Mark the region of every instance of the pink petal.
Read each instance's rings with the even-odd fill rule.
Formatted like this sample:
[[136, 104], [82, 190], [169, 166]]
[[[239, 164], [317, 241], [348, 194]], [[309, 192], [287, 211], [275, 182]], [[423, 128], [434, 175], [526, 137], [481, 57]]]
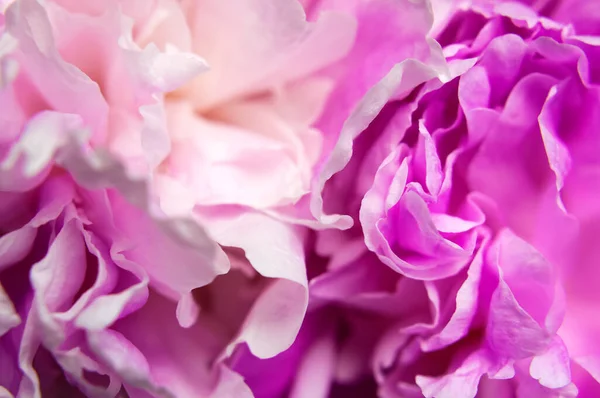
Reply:
[[279, 221], [258, 213], [243, 212], [232, 216], [223, 214], [218, 217], [200, 215], [202, 222], [209, 226], [213, 236], [221, 245], [242, 248], [248, 260], [256, 271], [266, 277], [276, 279], [258, 299], [249, 314], [236, 341], [246, 341], [253, 354], [262, 358], [271, 357], [288, 348], [293, 342], [298, 332], [307, 307], [308, 299], [306, 275], [302, 242], [295, 228]]
[[[108, 111], [107, 105], [97, 84], [93, 81], [80, 70], [62, 59], [54, 42], [52, 28], [45, 8], [34, 0], [22, 0], [13, 3], [6, 12], [6, 19], [7, 31], [19, 41], [19, 53], [17, 57], [21, 68], [25, 71], [32, 84], [42, 96], [42, 101], [46, 102], [49, 108], [59, 111], [79, 115], [86, 125], [90, 126], [94, 133], [94, 142], [102, 142], [104, 138]], [[41, 100], [32, 98], [33, 105]]]
[[192, 27], [193, 47], [196, 52], [206, 59], [211, 68], [209, 72], [196, 80], [190, 88], [197, 109], [208, 109], [236, 97], [260, 92], [270, 87], [275, 87], [306, 75], [323, 67], [345, 55], [352, 43], [355, 26], [346, 16], [335, 14], [325, 15], [317, 23], [307, 23], [300, 4], [293, 0], [284, 0], [274, 3], [266, 3], [256, 0], [244, 0], [233, 5], [226, 1], [209, 0], [199, 3], [186, 2], [184, 8]]
[[530, 367], [530, 373], [532, 377], [539, 380], [540, 384], [548, 388], [555, 389], [567, 386], [571, 382], [570, 359], [567, 349], [562, 341], [557, 336], [546, 352], [533, 358]]
[[[128, 251], [131, 260], [141, 264], [150, 277], [151, 285], [170, 297], [177, 300], [190, 293], [193, 289], [208, 284], [218, 275], [226, 272], [229, 266], [228, 261], [217, 248], [215, 243], [196, 222], [189, 219], [169, 219], [158, 209], [156, 203], [149, 198], [146, 181], [130, 177], [119, 163], [107, 156], [103, 156], [97, 153], [89, 153], [84, 156], [72, 142], [61, 160], [64, 165], [81, 185], [96, 189], [107, 186], [115, 186], [121, 193], [113, 192], [109, 195], [115, 218], [115, 223], [118, 230], [128, 237]], [[139, 230], [144, 230], [146, 235], [139, 235]], [[136, 205], [129, 204], [126, 199]]]

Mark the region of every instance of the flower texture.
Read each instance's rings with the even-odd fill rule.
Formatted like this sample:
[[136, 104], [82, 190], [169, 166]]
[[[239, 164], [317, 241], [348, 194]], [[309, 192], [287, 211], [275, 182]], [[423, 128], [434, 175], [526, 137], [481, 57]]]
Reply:
[[[566, 1], [510, 2], [475, 1], [469, 2], [433, 1], [430, 11], [435, 16], [429, 32], [441, 45], [449, 72], [405, 89], [394, 78], [396, 66], [365, 96], [362, 106], [376, 110], [358, 128], [348, 148], [347, 164], [324, 185], [323, 198], [327, 213], [351, 216], [356, 223], [351, 229], [319, 231], [307, 257], [312, 301], [304, 328], [291, 350], [271, 360], [258, 362], [250, 354], [239, 355], [237, 365], [252, 386], [266, 397], [279, 397], [284, 390], [292, 397], [533, 397], [594, 397], [600, 394], [595, 310], [598, 300], [596, 264], [599, 260], [595, 238], [600, 227], [598, 207], [599, 99], [597, 13], [584, 11], [589, 2]], [[257, 368], [280, 369], [287, 382], [277, 390]], [[388, 95], [383, 103], [376, 93]], [[344, 128], [351, 127], [352, 116]]]
[[600, 397], [600, 353], [595, 349], [598, 251], [594, 239], [600, 230], [600, 167], [598, 161], [600, 122], [600, 16], [591, 1], [393, 0], [9, 0], [0, 2], [0, 397], [164, 397], [256, 398], [544, 397]]
[[0, 337], [0, 395], [10, 397], [253, 397], [242, 376], [232, 371], [227, 359], [240, 343], [259, 358], [272, 357], [292, 345], [309, 304], [303, 246], [307, 232], [299, 224], [318, 226], [337, 223], [337, 218], [327, 219], [320, 205], [320, 188], [340, 136], [341, 126], [370, 87], [387, 73], [388, 64], [368, 65], [364, 56], [380, 10], [373, 10], [360, 22], [362, 7], [333, 6], [308, 15], [303, 4], [293, 0], [276, 1], [168, 0], [54, 1], [18, 0], [0, 2]]

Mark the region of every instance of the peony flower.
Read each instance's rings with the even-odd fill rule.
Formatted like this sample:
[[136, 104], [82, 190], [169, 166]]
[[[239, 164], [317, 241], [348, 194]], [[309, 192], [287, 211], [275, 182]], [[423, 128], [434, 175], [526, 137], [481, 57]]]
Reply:
[[[322, 331], [276, 359], [272, 366], [286, 369], [288, 384], [279, 391], [302, 389], [308, 396], [332, 396], [339, 385], [354, 386], [369, 378], [379, 386], [362, 396], [401, 397], [533, 397], [597, 396], [599, 389], [595, 364], [598, 358], [593, 338], [596, 328], [592, 312], [597, 299], [594, 268], [597, 253], [593, 242], [598, 216], [594, 202], [596, 185], [597, 41], [566, 5], [531, 8], [523, 4], [474, 2], [450, 6], [433, 25], [433, 32], [443, 49], [450, 73], [401, 90], [393, 79], [394, 69], [369, 92], [360, 106], [376, 109], [357, 125], [351, 116], [341, 133], [356, 129], [342, 169], [324, 185], [324, 208], [340, 221], [352, 217], [358, 224], [345, 231], [319, 231], [315, 251], [327, 259], [324, 268], [310, 282], [315, 318], [307, 318], [306, 328]], [[303, 379], [306, 370], [319, 365], [328, 378]], [[325, 331], [344, 323], [344, 333], [323, 338]], [[246, 370], [258, 388], [266, 388], [267, 381]], [[365, 338], [348, 338], [367, 329], [373, 334]], [[387, 104], [370, 93], [385, 92]], [[324, 388], [311, 391], [307, 379]], [[364, 358], [369, 358], [371, 369], [364, 369]], [[320, 311], [328, 311], [324, 319], [317, 316]], [[318, 357], [311, 348], [321, 346]], [[270, 391], [265, 397], [280, 396]]]
[[[59, 396], [252, 397], [244, 381], [223, 362], [241, 341], [258, 357], [274, 356], [293, 343], [307, 306], [302, 230], [281, 221], [274, 209], [292, 205], [308, 192], [323, 136], [313, 125], [322, 109], [339, 76], [347, 76], [340, 64], [327, 73], [320, 71], [342, 59], [353, 45], [355, 24], [350, 14], [326, 13], [315, 22], [307, 22], [302, 6], [292, 1], [266, 5], [251, 0], [233, 7], [222, 2], [128, 1], [91, 2], [17, 0], [3, 3], [0, 21], [0, 101], [2, 105], [0, 144], [0, 386], [3, 396]], [[368, 87], [366, 82], [340, 111], [348, 111]]]
[[[446, 372], [415, 377], [425, 396], [454, 396], [459, 393], [474, 396], [479, 385], [480, 394], [530, 396], [595, 396], [598, 388], [593, 363], [597, 352], [582, 330], [594, 330], [592, 325], [583, 326], [585, 310], [596, 300], [586, 286], [593, 277], [588, 271], [595, 260], [593, 247], [589, 240], [595, 224], [594, 206], [587, 200], [595, 191], [593, 159], [584, 148], [592, 148], [594, 139], [595, 41], [574, 34], [572, 28], [547, 19], [518, 4], [503, 4], [494, 8], [478, 7], [456, 14], [438, 37], [451, 66], [461, 76], [422, 97], [410, 125], [418, 135], [415, 155], [405, 157], [397, 150], [383, 162], [360, 212], [367, 245], [388, 265], [397, 267], [404, 274], [415, 272], [406, 265], [427, 265], [411, 255], [442, 257], [430, 271], [441, 272], [440, 265], [458, 261], [441, 250], [445, 246], [469, 251], [475, 245], [464, 281], [456, 294], [456, 308], [439, 333], [420, 342], [421, 355], [395, 369], [409, 368], [412, 361], [430, 361], [430, 371], [438, 367], [436, 354], [449, 358]], [[395, 206], [379, 219], [377, 191], [386, 192], [378, 177], [392, 178], [394, 171], [407, 187]], [[394, 242], [384, 226], [404, 212], [421, 227], [421, 238]], [[423, 166], [428, 171], [420, 187], [427, 187], [420, 206], [411, 208], [407, 195]], [[451, 112], [438, 106], [442, 102], [454, 104]], [[377, 244], [383, 237], [391, 246]], [[427, 251], [428, 244], [436, 244], [434, 251]], [[578, 110], [567, 104], [580, 103]], [[410, 127], [402, 139], [409, 139]], [[412, 163], [421, 157], [423, 165]]]

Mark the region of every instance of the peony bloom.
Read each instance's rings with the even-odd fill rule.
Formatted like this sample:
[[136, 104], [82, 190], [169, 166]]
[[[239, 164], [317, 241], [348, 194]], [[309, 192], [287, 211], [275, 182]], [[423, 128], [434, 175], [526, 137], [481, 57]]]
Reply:
[[[379, 166], [371, 187], [362, 201], [360, 216], [366, 244], [386, 264], [406, 276], [421, 279], [438, 286], [439, 303], [451, 306], [440, 313], [440, 322], [427, 334], [395, 330], [383, 339], [382, 345], [404, 345], [416, 338], [418, 352], [382, 372], [384, 383], [394, 383], [415, 365], [430, 362], [426, 371], [414, 377], [424, 396], [488, 396], [596, 396], [599, 390], [594, 362], [599, 358], [589, 334], [595, 330], [588, 313], [596, 301], [593, 266], [597, 259], [592, 241], [597, 226], [596, 206], [590, 200], [597, 188], [593, 150], [596, 138], [597, 53], [595, 39], [577, 35], [578, 21], [570, 27], [548, 19], [519, 4], [508, 3], [495, 6], [480, 5], [456, 13], [437, 37], [456, 78], [441, 87], [419, 93], [409, 119], [397, 110], [392, 117], [409, 121], [403, 133], [391, 126], [378, 142], [388, 146], [390, 137], [398, 142]], [[458, 284], [444, 298], [444, 286], [454, 278], [460, 278]], [[447, 369], [440, 369], [440, 358], [447, 359]]]
[[321, 13], [315, 22], [308, 22], [301, 4], [289, 0], [267, 4], [250, 0], [233, 5], [220, 1], [53, 1], [19, 0], [0, 3], [0, 103], [0, 396], [251, 397], [253, 392], [223, 361], [241, 341], [258, 357], [274, 356], [293, 343], [308, 303], [303, 247], [304, 231], [281, 220], [314, 218], [295, 203], [308, 194], [319, 173], [317, 165], [330, 155], [321, 147], [337, 142], [335, 126], [326, 131], [314, 126], [321, 114], [330, 127], [340, 124], [377, 76], [366, 78], [364, 84], [354, 85], [341, 109], [322, 111], [331, 96], [348, 90], [342, 78], [361, 71], [360, 57], [351, 54], [365, 49], [355, 45], [356, 18], [350, 11]]
[[[308, 331], [292, 350], [270, 361], [290, 381], [286, 388], [299, 396], [334, 397], [341, 385], [351, 388], [342, 396], [421, 397], [594, 397], [600, 394], [597, 363], [600, 358], [593, 335], [598, 333], [593, 311], [598, 300], [596, 264], [599, 258], [594, 240], [600, 226], [597, 206], [599, 118], [598, 41], [590, 29], [595, 15], [577, 11], [576, 2], [534, 2], [533, 8], [514, 2], [433, 2], [436, 19], [431, 30], [442, 47], [450, 72], [403, 91], [387, 76], [371, 90], [389, 95], [384, 107], [380, 97], [366, 96], [363, 104], [377, 109], [372, 118], [354, 126], [352, 116], [344, 127], [358, 129], [342, 170], [324, 184], [324, 207], [329, 213], [352, 216], [356, 224], [345, 231], [319, 231], [314, 249], [327, 263], [310, 282], [313, 305], [305, 326]], [[317, 365], [327, 377], [312, 374], [312, 384], [327, 387], [311, 391], [305, 375]], [[267, 382], [250, 371], [247, 382], [266, 389]], [[359, 393], [364, 382], [378, 387]], [[239, 367], [253, 360], [242, 356]], [[264, 397], [283, 396], [269, 391]], [[309, 270], [317, 264], [309, 257]]]

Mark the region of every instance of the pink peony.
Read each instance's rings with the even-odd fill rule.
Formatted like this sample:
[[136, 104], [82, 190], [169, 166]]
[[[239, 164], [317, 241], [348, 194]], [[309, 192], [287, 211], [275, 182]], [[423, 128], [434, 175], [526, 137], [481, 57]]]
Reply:
[[[281, 220], [288, 218], [318, 223], [299, 203], [318, 178], [319, 166], [329, 155], [322, 147], [337, 140], [337, 128], [377, 76], [360, 85], [346, 85], [343, 78], [362, 71], [362, 59], [348, 52], [365, 50], [355, 46], [356, 16], [349, 12], [324, 12], [308, 23], [302, 5], [291, 0], [267, 3], [253, 0], [231, 3], [220, 1], [54, 1], [18, 0], [1, 3], [0, 32], [0, 100], [2, 104], [0, 146], [0, 391], [7, 396], [32, 397], [47, 396], [212, 397], [253, 396], [243, 380], [223, 362], [241, 341], [258, 357], [270, 357], [291, 346], [304, 315], [308, 301], [303, 248], [304, 231]], [[352, 87], [344, 105], [327, 114], [323, 110], [327, 101]], [[314, 126], [321, 114], [332, 127], [327, 131]]]

